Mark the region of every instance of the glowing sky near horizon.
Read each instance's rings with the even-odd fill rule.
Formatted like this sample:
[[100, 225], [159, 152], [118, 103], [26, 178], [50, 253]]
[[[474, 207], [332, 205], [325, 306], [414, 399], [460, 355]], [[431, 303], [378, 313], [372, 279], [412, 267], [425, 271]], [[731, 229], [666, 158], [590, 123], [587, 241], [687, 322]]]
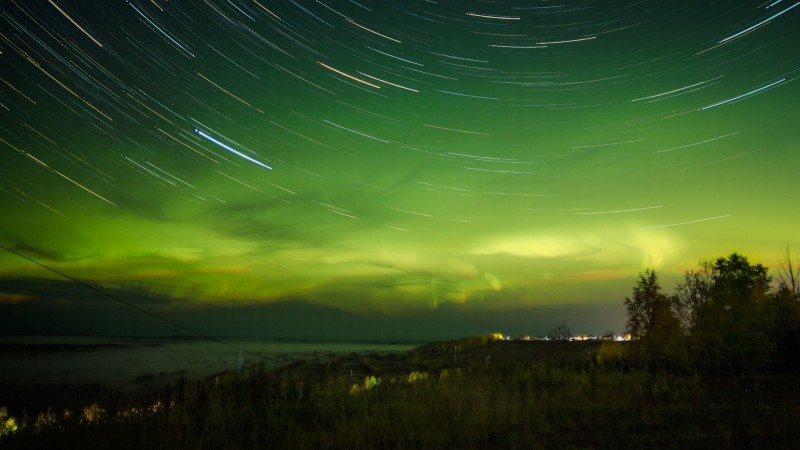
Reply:
[[[800, 120], [800, 2], [744, 2], [438, 1], [227, 0], [189, 1], [7, 1], [0, 14], [0, 199], [2, 244], [71, 275], [134, 300], [160, 298], [159, 309], [215, 307], [299, 300], [356, 313], [400, 314], [462, 306], [474, 312], [563, 304], [620, 305], [638, 272], [651, 266], [671, 280], [703, 259], [739, 252], [772, 268], [786, 243], [797, 245]], [[19, 288], [58, 277], [6, 251], [0, 254], [0, 304], [38, 302], [42, 293]]]

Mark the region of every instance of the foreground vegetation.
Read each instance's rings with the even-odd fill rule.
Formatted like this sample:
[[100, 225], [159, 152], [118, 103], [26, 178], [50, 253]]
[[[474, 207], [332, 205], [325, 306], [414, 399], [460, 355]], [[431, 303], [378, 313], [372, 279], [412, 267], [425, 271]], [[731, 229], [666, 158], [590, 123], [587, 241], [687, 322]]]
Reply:
[[[779, 373], [719, 378], [631, 367], [624, 356], [630, 344], [613, 342], [496, 342], [462, 349], [463, 367], [446, 367], [453, 354], [433, 347], [410, 352], [403, 359], [384, 366], [381, 360], [364, 361], [362, 369], [375, 369], [380, 375], [325, 376], [325, 367], [300, 363], [280, 371], [265, 372], [255, 367], [241, 375], [227, 373], [207, 380], [185, 381], [135, 399], [113, 395], [69, 411], [54, 408], [17, 422], [17, 430], [0, 437], [2, 448], [154, 448], [175, 449], [276, 448], [299, 449], [336, 448], [360, 449], [375, 448], [641, 448], [652, 444], [664, 448], [702, 447], [706, 448], [789, 447], [795, 442], [800, 391], [794, 373]], [[416, 366], [419, 370], [403, 372], [403, 367]]]

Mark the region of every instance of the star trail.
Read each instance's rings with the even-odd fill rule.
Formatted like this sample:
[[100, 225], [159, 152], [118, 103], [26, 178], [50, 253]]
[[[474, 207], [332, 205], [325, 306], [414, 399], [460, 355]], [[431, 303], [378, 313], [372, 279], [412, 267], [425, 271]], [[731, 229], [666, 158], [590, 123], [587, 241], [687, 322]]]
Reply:
[[[411, 336], [491, 332], [507, 328], [531, 334], [566, 319], [573, 329], [599, 333], [624, 324], [622, 301], [638, 271], [654, 267], [669, 285], [700, 260], [738, 252], [774, 268], [786, 243], [799, 247], [797, 195], [800, 177], [800, 51], [800, 2], [721, 2], [459, 1], [206, 0], [7, 1], [0, 12], [0, 244], [129, 301], [216, 335], [257, 333], [252, 311], [278, 315], [276, 305], [307, 309], [309, 329], [353, 317], [379, 317]], [[11, 332], [102, 331], [109, 316], [123, 329], [135, 312], [115, 311], [13, 253], [0, 254], [0, 324]], [[37, 322], [36, 315], [61, 314], [63, 319]], [[354, 336], [381, 334], [354, 326]]]

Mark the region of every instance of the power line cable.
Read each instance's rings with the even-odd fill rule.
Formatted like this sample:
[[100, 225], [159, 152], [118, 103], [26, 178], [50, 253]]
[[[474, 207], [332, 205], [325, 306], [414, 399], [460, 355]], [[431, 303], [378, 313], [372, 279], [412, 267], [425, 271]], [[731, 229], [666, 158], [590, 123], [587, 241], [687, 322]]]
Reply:
[[248, 351], [242, 348], [196, 330], [176, 322], [144, 308], [134, 304], [102, 290], [90, 284], [75, 278], [58, 270], [48, 266], [34, 259], [0, 244], [0, 247], [7, 251], [78, 284], [124, 305], [190, 333], [197, 336], [233, 349], [256, 357], [261, 358], [261, 355]]

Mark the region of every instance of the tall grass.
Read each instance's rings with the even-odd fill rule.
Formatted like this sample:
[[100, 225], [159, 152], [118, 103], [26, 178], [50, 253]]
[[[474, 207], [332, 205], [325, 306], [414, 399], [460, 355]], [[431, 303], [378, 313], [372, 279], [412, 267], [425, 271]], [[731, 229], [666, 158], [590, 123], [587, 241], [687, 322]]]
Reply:
[[52, 414], [49, 420], [30, 420], [15, 432], [0, 438], [0, 448], [225, 449], [256, 448], [299, 449], [346, 448], [350, 450], [384, 448], [409, 449], [476, 448], [699, 448], [796, 447], [800, 391], [791, 375], [764, 376], [759, 378], [711, 380], [685, 374], [554, 363], [482, 364], [438, 371], [388, 374], [374, 380], [344, 376], [325, 377], [251, 369], [240, 375], [231, 372], [209, 380], [182, 381], [163, 390], [138, 399], [139, 403], [95, 404], [69, 414]]

